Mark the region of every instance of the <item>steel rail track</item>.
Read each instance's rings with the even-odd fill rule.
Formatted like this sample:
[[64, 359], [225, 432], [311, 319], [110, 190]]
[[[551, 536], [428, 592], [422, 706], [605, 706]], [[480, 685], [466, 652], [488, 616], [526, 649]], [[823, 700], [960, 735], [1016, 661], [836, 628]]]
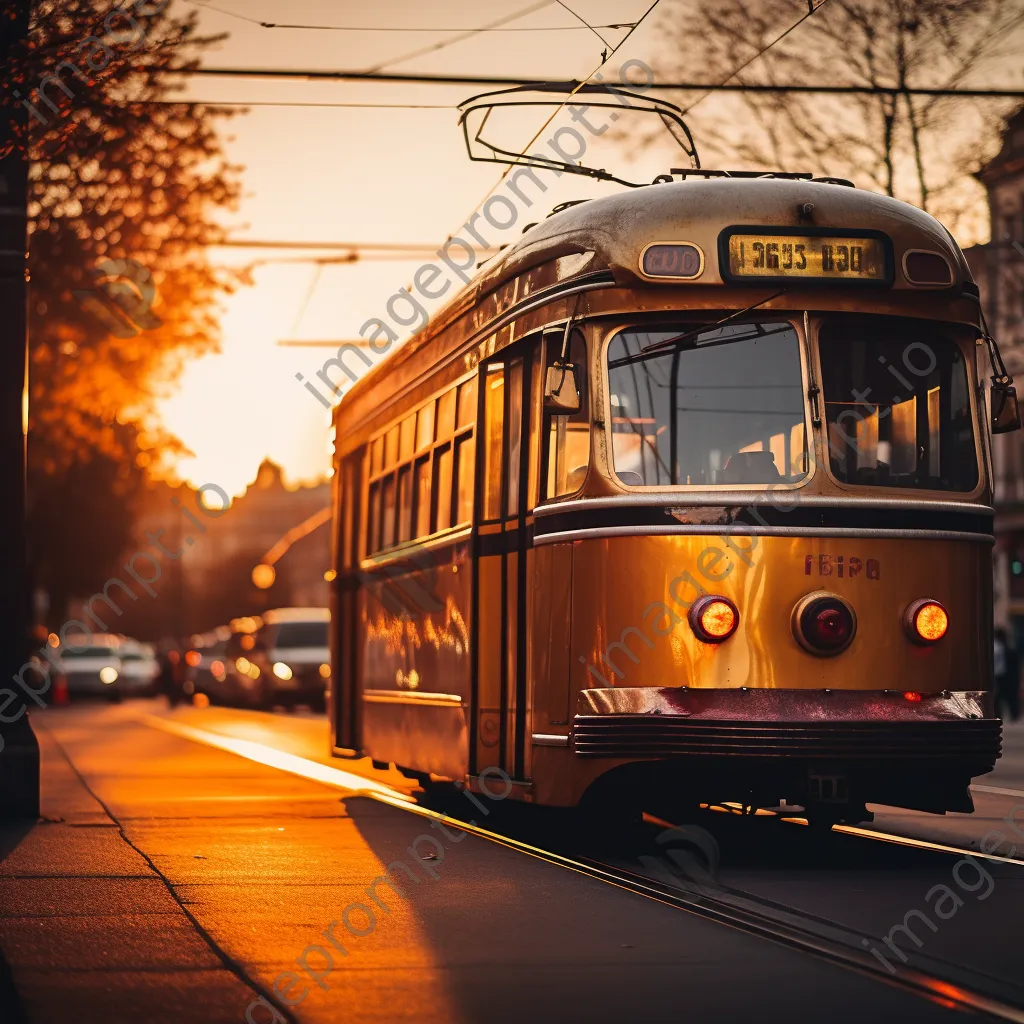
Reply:
[[[854, 938], [862, 942], [871, 936], [738, 889], [715, 885], [716, 892], [694, 892], [608, 863], [559, 854], [408, 801], [409, 796], [373, 781], [256, 743], [247, 742], [148, 715], [137, 719], [144, 724], [171, 732], [196, 742], [222, 748], [245, 758], [343, 790], [343, 800], [364, 797], [422, 817], [439, 821], [529, 856], [698, 916], [780, 944], [926, 999], [935, 1004], [996, 1019], [1024, 1024], [1024, 1009], [976, 986], [978, 981], [1007, 986], [1005, 981], [931, 957], [914, 956], [931, 964], [932, 969], [907, 963], [893, 976], [865, 948], [852, 945]], [[912, 847], [934, 853], [967, 855], [1024, 867], [1024, 861], [852, 826], [836, 826], [834, 830], [860, 838]]]
[[[939, 1005], [1018, 1024], [1024, 1024], [1024, 1009], [970, 985], [970, 978], [998, 981], [973, 971], [930, 958], [935, 963], [952, 968], [948, 973], [961, 976], [963, 980], [938, 976], [919, 966], [901, 965], [896, 975], [890, 974], [861, 943], [863, 934], [743, 892], [722, 887], [722, 892], [730, 897], [703, 892], [695, 893], [601, 861], [566, 856], [379, 792], [356, 794], [423, 817], [429, 818], [524, 854], [689, 913], [789, 947], [918, 996]], [[833, 934], [807, 926], [809, 921], [831, 927]], [[850, 944], [854, 937], [860, 949]]]

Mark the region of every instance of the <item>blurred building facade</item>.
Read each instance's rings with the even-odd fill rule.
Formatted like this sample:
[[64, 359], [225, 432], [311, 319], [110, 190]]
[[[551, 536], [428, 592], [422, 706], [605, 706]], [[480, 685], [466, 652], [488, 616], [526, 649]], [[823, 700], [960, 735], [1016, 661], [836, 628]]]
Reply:
[[[291, 545], [275, 565], [276, 579], [271, 587], [262, 591], [253, 584], [252, 570], [285, 535], [330, 505], [330, 484], [290, 489], [283, 484], [280, 467], [265, 460], [248, 490], [221, 514], [204, 515], [198, 506], [196, 492], [188, 486], [154, 485], [137, 517], [134, 548], [124, 554], [123, 565], [138, 551], [158, 555], [161, 576], [153, 585], [157, 598], [141, 593], [138, 601], [128, 603], [123, 618], [117, 620], [116, 631], [146, 639], [187, 635], [208, 630], [238, 617], [284, 606], [327, 606], [329, 589], [324, 576], [330, 566], [330, 524], [320, 525]], [[210, 510], [218, 510], [222, 503], [215, 490], [205, 490], [201, 499]], [[156, 573], [144, 557], [138, 564], [142, 575]], [[183, 552], [177, 560], [158, 553], [157, 542], [170, 552]], [[205, 533], [194, 525], [192, 516], [205, 528]], [[122, 572], [121, 578], [131, 584], [131, 578]]]
[[[982, 305], [990, 328], [999, 345], [1009, 372], [1016, 378], [1018, 393], [1024, 398], [1024, 106], [1007, 120], [1000, 150], [976, 175], [987, 191], [990, 215], [990, 243], [967, 248], [964, 252], [980, 290]], [[1017, 432], [993, 437], [993, 456], [995, 476], [996, 544], [994, 555], [995, 623], [1013, 628], [1019, 650], [1024, 646], [1024, 436]]]

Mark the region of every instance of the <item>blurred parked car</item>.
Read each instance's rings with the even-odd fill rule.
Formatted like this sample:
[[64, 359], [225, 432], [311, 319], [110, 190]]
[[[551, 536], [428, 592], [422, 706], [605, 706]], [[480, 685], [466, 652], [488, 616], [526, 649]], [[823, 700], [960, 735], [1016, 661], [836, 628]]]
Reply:
[[153, 646], [128, 638], [121, 641], [118, 648], [120, 663], [120, 685], [124, 696], [151, 696], [157, 693], [157, 678], [159, 674], [159, 666]]
[[256, 636], [263, 623], [259, 616], [247, 616], [232, 620], [229, 626], [229, 636], [225, 644], [226, 692], [226, 702], [235, 706], [250, 707], [260, 707], [261, 697], [259, 679], [260, 671], [250, 660], [256, 646]]
[[236, 660], [236, 669], [248, 675], [256, 684], [259, 706], [268, 709], [276, 704], [291, 708], [301, 702], [321, 711], [326, 708], [326, 687], [330, 676], [329, 631], [330, 614], [327, 608], [285, 608], [266, 612], [263, 616], [263, 625], [256, 634], [252, 652]]
[[187, 669], [186, 692], [205, 694], [212, 703], [225, 704], [238, 703], [238, 695], [228, 672], [227, 661], [227, 645], [232, 634], [229, 627], [221, 626], [214, 630], [193, 636], [191, 640], [191, 647], [185, 654]]
[[77, 697], [102, 697], [115, 702], [121, 700], [124, 686], [121, 676], [121, 663], [119, 652], [120, 641], [115, 635], [97, 634], [89, 638], [71, 636], [65, 645], [58, 649], [56, 659], [62, 668], [57, 672], [55, 686], [58, 691], [64, 689], [71, 700]]

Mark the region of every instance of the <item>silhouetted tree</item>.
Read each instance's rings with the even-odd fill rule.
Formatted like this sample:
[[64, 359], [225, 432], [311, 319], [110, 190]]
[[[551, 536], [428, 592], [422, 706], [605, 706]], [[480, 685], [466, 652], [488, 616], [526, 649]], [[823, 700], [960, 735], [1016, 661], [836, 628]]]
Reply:
[[[1007, 103], [949, 97], [913, 96], [898, 92], [867, 95], [746, 93], [718, 101], [713, 121], [707, 101], [692, 118], [705, 159], [760, 168], [806, 170], [849, 177], [857, 182], [914, 203], [955, 224], [969, 205], [964, 187], [987, 147], [995, 144]], [[792, 33], [782, 38], [731, 80], [738, 83], [852, 85], [900, 90], [912, 87], [952, 89], [970, 84], [977, 72], [994, 68], [1020, 48], [1024, 6], [1015, 0], [827, 0]], [[665, 35], [678, 50], [660, 68], [660, 75], [719, 82], [765, 47], [807, 11], [807, 0], [700, 0], [691, 15], [671, 10], [662, 16]]]
[[159, 429], [154, 416], [155, 401], [173, 386], [185, 360], [217, 348], [217, 299], [239, 281], [210, 264], [205, 249], [223, 239], [223, 212], [234, 208], [238, 197], [237, 168], [228, 165], [214, 124], [226, 111], [174, 100], [183, 76], [216, 39], [196, 35], [196, 14], [176, 18], [163, 0], [41, 0], [34, 5], [29, 46], [4, 74], [0, 104], [24, 103], [28, 110], [28, 135], [19, 139], [31, 158], [30, 227], [30, 513], [36, 581], [50, 589], [58, 615], [66, 597], [101, 584], [129, 537], [132, 501], [149, 473], [160, 475], [178, 444]]

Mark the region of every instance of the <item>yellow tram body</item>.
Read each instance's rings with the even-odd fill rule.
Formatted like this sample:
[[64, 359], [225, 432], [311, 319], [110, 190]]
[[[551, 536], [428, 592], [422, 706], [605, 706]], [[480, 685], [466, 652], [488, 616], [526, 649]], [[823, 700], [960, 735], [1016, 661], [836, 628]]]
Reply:
[[[856, 821], [868, 800], [941, 811], [971, 809], [968, 784], [998, 758], [1000, 730], [992, 705], [991, 487], [977, 292], [962, 254], [942, 225], [912, 206], [836, 183], [764, 178], [667, 182], [564, 209], [530, 230], [409, 341], [352, 387], [336, 410], [335, 566], [330, 716], [336, 754], [364, 753], [416, 772], [473, 782], [490, 768], [507, 773], [519, 798], [562, 806], [576, 805], [597, 781], [648, 799], [737, 800], [757, 806], [801, 804], [813, 815]], [[716, 599], [726, 639], [705, 632], [703, 613]], [[558, 407], [567, 371], [580, 407]], [[920, 634], [922, 607], [944, 633], [937, 639]]]

